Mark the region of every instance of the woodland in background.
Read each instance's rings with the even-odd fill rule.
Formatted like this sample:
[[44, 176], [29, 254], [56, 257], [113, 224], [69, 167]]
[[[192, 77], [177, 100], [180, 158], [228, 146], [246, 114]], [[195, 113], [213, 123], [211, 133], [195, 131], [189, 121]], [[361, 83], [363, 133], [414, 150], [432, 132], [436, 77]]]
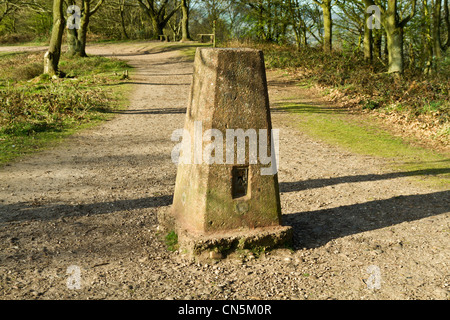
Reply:
[[[358, 54], [364, 54], [365, 59], [386, 61], [390, 72], [401, 72], [406, 68], [420, 69], [426, 73], [438, 71], [440, 62], [450, 46], [449, 21], [449, 0], [266, 0], [243, 1], [235, 0], [164, 0], [160, 1], [148, 0], [61, 0], [64, 8], [63, 12], [67, 19], [66, 7], [75, 4], [81, 8], [82, 23], [79, 38], [89, 30], [90, 37], [101, 39], [158, 39], [159, 35], [166, 34], [172, 41], [198, 39], [198, 34], [211, 34], [214, 20], [217, 40], [222, 43], [231, 40], [251, 40], [256, 42], [275, 43], [281, 45], [296, 45], [299, 49], [310, 46], [321, 45], [326, 52], [333, 50], [350, 50]], [[50, 36], [53, 24], [52, 1], [46, 0], [0, 0], [0, 39], [2, 43], [36, 40], [47, 40]], [[368, 6], [377, 5], [381, 10], [381, 28], [371, 30], [365, 26], [368, 19], [372, 19], [370, 14], [366, 13]]]
[[[346, 98], [350, 107], [354, 106], [368, 110], [380, 109], [385, 113], [403, 113], [407, 119], [418, 119], [431, 128], [436, 128], [436, 135], [446, 137], [450, 136], [449, 115], [450, 43], [449, 0], [256, 0], [252, 1], [224, 0], [75, 0], [0, 0], [0, 43], [6, 44], [29, 41], [46, 42], [50, 40], [49, 58], [56, 58], [56, 63], [46, 62], [46, 72], [57, 72], [61, 41], [68, 46], [68, 54], [86, 57], [86, 41], [121, 40], [156, 40], [163, 34], [171, 41], [200, 40], [199, 35], [215, 33], [218, 46], [251, 46], [264, 49], [268, 66], [290, 70], [301, 81], [306, 80], [326, 87], [337, 88]], [[65, 29], [65, 21], [70, 18], [66, 8], [74, 4], [81, 8], [80, 29]], [[376, 4], [381, 10], [381, 21], [373, 20], [372, 13], [367, 13], [368, 8]], [[367, 28], [368, 20], [378, 28]]]

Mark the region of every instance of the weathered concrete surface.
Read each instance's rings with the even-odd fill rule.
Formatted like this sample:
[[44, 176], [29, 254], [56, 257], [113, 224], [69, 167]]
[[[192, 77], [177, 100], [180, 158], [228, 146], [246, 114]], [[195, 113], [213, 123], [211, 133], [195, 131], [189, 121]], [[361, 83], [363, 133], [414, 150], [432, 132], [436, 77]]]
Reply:
[[[228, 49], [198, 48], [196, 54], [193, 79], [186, 117], [185, 129], [190, 135], [192, 147], [195, 143], [195, 135], [200, 133], [195, 124], [201, 122], [202, 134], [210, 129], [218, 129], [223, 135], [223, 163], [208, 164], [204, 161], [199, 162], [195, 157], [193, 147], [190, 164], [179, 163], [178, 167], [172, 212], [177, 229], [189, 238], [185, 243], [194, 243], [193, 238], [208, 236], [208, 243], [215, 243], [210, 239], [231, 239], [228, 245], [221, 244], [221, 247], [235, 247], [232, 243], [246, 235], [251, 230], [270, 228], [270, 234], [275, 238], [282, 237], [277, 241], [263, 241], [269, 246], [288, 241], [290, 237], [289, 228], [280, 226], [281, 212], [277, 174], [271, 175], [261, 175], [261, 168], [268, 165], [261, 165], [260, 158], [255, 164], [250, 157], [250, 138], [245, 139], [245, 163], [236, 164], [238, 141], [234, 140], [234, 152], [235, 160], [232, 165], [226, 159], [226, 129], [258, 130], [263, 129], [267, 130], [267, 141], [270, 141], [271, 120], [263, 55], [261, 51], [250, 49]], [[198, 248], [212, 247], [203, 245], [190, 245], [196, 252]], [[270, 145], [264, 153], [270, 155]], [[221, 236], [225, 232], [235, 235]], [[243, 239], [241, 242], [255, 243]]]

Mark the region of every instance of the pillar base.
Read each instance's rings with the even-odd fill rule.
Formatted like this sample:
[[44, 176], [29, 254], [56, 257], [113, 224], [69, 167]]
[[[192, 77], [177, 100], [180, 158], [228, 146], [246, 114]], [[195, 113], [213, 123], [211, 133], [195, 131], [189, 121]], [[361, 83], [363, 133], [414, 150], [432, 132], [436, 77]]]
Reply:
[[292, 228], [287, 226], [275, 226], [260, 228], [235, 230], [211, 234], [203, 235], [199, 234], [195, 235], [189, 232], [182, 230], [178, 230], [178, 240], [181, 253], [185, 253], [192, 257], [207, 258], [217, 257], [222, 258], [237, 250], [241, 250], [248, 249], [248, 250], [271, 249], [280, 248], [292, 245]]
[[178, 238], [179, 252], [190, 257], [202, 259], [209, 258], [223, 258], [237, 250], [253, 250], [262, 249], [267, 250], [292, 246], [293, 234], [291, 226], [278, 226], [255, 228], [244, 228], [226, 231], [215, 232], [207, 234], [195, 233], [186, 230], [179, 226], [177, 226], [170, 209], [167, 208], [158, 212], [158, 219], [161, 229], [168, 231], [176, 231]]

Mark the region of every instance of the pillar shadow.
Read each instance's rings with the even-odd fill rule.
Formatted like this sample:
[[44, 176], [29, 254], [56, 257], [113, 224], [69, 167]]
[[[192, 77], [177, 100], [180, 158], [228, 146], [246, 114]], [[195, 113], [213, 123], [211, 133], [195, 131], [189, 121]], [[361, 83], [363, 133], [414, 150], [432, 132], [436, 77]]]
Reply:
[[305, 113], [309, 114], [313, 113], [318, 114], [329, 114], [344, 113], [348, 113], [348, 110], [342, 108], [325, 105], [325, 103], [319, 103], [310, 101], [303, 103], [285, 101], [277, 102], [271, 104], [271, 113]]
[[130, 115], [154, 114], [185, 114], [186, 112], [186, 108], [152, 108], [150, 109], [130, 109], [115, 111], [111, 111], [111, 113], [123, 114]]
[[28, 202], [23, 202], [5, 205], [0, 205], [0, 223], [4, 223], [21, 221], [34, 220], [45, 221], [57, 219], [61, 217], [72, 217], [99, 214], [113, 213], [118, 211], [142, 209], [171, 205], [174, 196], [170, 195], [163, 195], [145, 198], [120, 200], [88, 204], [67, 205], [63, 204], [50, 205]]
[[450, 173], [450, 168], [432, 168], [430, 169], [426, 169], [402, 172], [397, 172], [382, 174], [373, 174], [349, 176], [331, 178], [315, 179], [292, 182], [279, 182], [280, 192], [292, 192], [324, 187], [327, 186], [345, 183], [352, 183], [368, 181], [387, 180], [403, 177], [418, 176], [429, 176]]
[[293, 227], [294, 237], [294, 246], [297, 248], [314, 248], [322, 246], [334, 239], [363, 232], [387, 227], [406, 222], [417, 220], [450, 212], [450, 191], [443, 191], [433, 193], [393, 197], [393, 198], [382, 200], [378, 200], [326, 209], [302, 212], [283, 215], [283, 224], [288, 225]]

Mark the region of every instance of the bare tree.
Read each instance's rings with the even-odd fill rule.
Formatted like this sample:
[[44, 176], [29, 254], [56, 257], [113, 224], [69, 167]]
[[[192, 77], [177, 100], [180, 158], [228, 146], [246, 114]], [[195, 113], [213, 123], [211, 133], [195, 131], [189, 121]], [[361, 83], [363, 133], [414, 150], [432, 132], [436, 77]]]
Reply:
[[53, 27], [51, 36], [50, 41], [49, 48], [44, 57], [44, 74], [47, 74], [51, 77], [58, 77], [63, 75], [59, 71], [59, 63], [61, 52], [61, 48], [62, 36], [64, 31], [65, 25], [65, 21], [63, 11], [63, 0], [53, 0]]
[[127, 34], [125, 23], [125, 0], [118, 0], [120, 1], [118, 5], [119, 7], [119, 11], [121, 20], [121, 24], [122, 32], [124, 38], [129, 39], [128, 32]]
[[35, 0], [30, 0], [26, 1], [20, 0], [0, 0], [0, 22], [7, 16], [13, 14], [19, 10], [23, 9], [27, 9], [31, 10], [35, 12], [47, 12], [47, 8], [44, 5], [39, 2]]
[[322, 8], [323, 15], [324, 31], [323, 46], [323, 50], [326, 52], [331, 52], [332, 50], [332, 30], [333, 24], [331, 8], [332, 10], [332, 4], [333, 0], [313, 0], [314, 2]]
[[[67, 28], [67, 40], [68, 48], [67, 53], [70, 55], [77, 55], [81, 57], [87, 57], [86, 50], [87, 34], [89, 22], [92, 15], [95, 14], [102, 4], [103, 4], [104, 0], [98, 0], [95, 6], [91, 10], [91, 5], [93, 2], [93, 0], [81, 0], [80, 16], [80, 20], [79, 29], [75, 28]], [[68, 0], [68, 4], [69, 6], [78, 4], [77, 0]]]
[[181, 4], [176, 5], [176, 4], [168, 0], [161, 1], [147, 0], [137, 0], [139, 4], [146, 14], [150, 19], [155, 33], [153, 38], [157, 38], [163, 34], [164, 27], [165, 27], [170, 19], [179, 9]]
[[379, 7], [382, 15], [381, 21], [386, 31], [388, 55], [388, 72], [393, 73], [402, 74], [404, 70], [403, 42], [404, 40], [404, 28], [407, 24], [414, 16], [416, 12], [416, 0], [412, 0], [410, 5], [411, 5], [410, 13], [404, 19], [400, 18], [398, 7], [398, 0], [387, 0], [387, 7], [384, 6], [382, 2], [378, 0], [376, 3]]
[[0, 22], [7, 16], [13, 13], [19, 9], [20, 8], [17, 4], [17, 3], [10, 0], [4, 0], [0, 1]]
[[181, 41], [183, 42], [192, 40], [189, 31], [189, 5], [188, 0], [181, 0], [180, 5], [182, 13], [181, 25], [182, 37]]
[[[78, 39], [78, 29], [74, 27], [70, 28], [67, 28], [67, 45], [68, 49], [67, 50], [67, 54], [72, 56], [77, 54], [80, 50], [80, 43]], [[75, 5], [76, 5], [76, 0], [68, 0], [68, 3], [69, 7]]]
[[93, 2], [93, 0], [82, 0], [82, 13], [81, 17], [80, 28], [78, 32], [78, 36], [79, 48], [77, 54], [82, 57], [87, 57], [86, 50], [86, 46], [88, 26], [90, 21], [91, 16], [95, 14], [101, 5], [103, 4], [104, 0], [98, 0], [97, 4], [91, 9], [91, 5]]

